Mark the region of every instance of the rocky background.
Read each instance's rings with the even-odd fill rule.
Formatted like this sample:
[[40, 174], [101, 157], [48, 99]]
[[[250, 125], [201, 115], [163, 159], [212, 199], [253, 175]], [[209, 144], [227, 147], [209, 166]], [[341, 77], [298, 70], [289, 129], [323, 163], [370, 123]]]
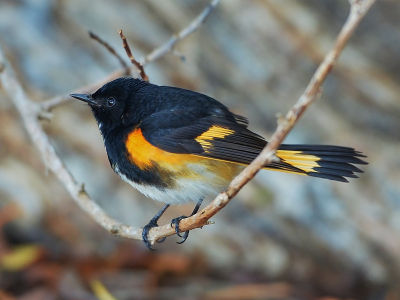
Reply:
[[[400, 299], [400, 20], [400, 5], [398, 1], [382, 0], [375, 5], [357, 30], [324, 87], [323, 97], [309, 109], [287, 139], [285, 143], [314, 143], [350, 146], [366, 154], [369, 165], [362, 167], [365, 173], [346, 184], [264, 170], [220, 213], [213, 218], [215, 225], [192, 231], [186, 244], [176, 245], [177, 237], [169, 237], [165, 243], [156, 245], [157, 251], [151, 252], [140, 242], [113, 237], [79, 209], [53, 174], [47, 172], [37, 151], [24, 130], [20, 117], [4, 92], [0, 93], [0, 299], [108, 299], [106, 289], [117, 299], [350, 299], [385, 300]], [[174, 50], [184, 56], [169, 54], [145, 67], [152, 83], [182, 87], [210, 95], [251, 120], [250, 129], [268, 138], [275, 129], [277, 113], [285, 114], [302, 93], [321, 59], [330, 48], [348, 14], [348, 1], [320, 0], [299, 1], [289, 0], [222, 0], [199, 30], [178, 44]], [[86, 0], [0, 0], [0, 45], [30, 97], [39, 102], [99, 81], [120, 67], [115, 57], [88, 36], [89, 29], [107, 41], [125, 58], [117, 30], [123, 29], [138, 60], [189, 24], [209, 2], [200, 0], [126, 1]], [[109, 214], [124, 223], [139, 227], [145, 225], [163, 205], [145, 197], [122, 181], [110, 169], [100, 134], [88, 106], [72, 100], [52, 110], [52, 120], [42, 122], [59, 154], [77, 180], [85, 183], [86, 190]], [[171, 207], [159, 223], [164, 224], [174, 217], [191, 212], [193, 205]]]

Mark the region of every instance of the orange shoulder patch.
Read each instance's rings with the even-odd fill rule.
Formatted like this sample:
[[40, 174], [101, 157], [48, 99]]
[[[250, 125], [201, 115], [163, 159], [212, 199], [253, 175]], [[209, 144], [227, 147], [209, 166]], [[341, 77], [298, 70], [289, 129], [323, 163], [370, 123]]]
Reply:
[[199, 160], [199, 158], [193, 155], [185, 154], [180, 154], [167, 152], [154, 146], [147, 141], [143, 135], [140, 128], [133, 131], [129, 134], [125, 143], [128, 153], [128, 157], [130, 161], [141, 169], [148, 169], [154, 166], [154, 162], [155, 163], [162, 167], [169, 169], [169, 170], [178, 169], [182, 167], [187, 163]]
[[141, 169], [145, 169], [151, 167], [153, 164], [150, 158], [150, 154], [156, 152], [158, 149], [150, 144], [144, 137], [142, 133], [141, 129], [136, 129], [129, 134], [125, 143], [127, 151], [129, 156], [129, 160], [136, 165]]

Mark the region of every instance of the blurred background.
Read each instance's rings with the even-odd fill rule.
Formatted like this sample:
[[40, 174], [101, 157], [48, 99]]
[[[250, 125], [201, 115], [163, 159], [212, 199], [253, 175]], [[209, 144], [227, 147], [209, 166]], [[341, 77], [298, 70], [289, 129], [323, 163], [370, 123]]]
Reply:
[[[117, 299], [348, 299], [386, 300], [400, 299], [400, 63], [400, 5], [398, 1], [378, 1], [357, 30], [332, 73], [324, 85], [324, 95], [305, 114], [285, 142], [329, 144], [353, 147], [367, 155], [369, 164], [361, 168], [366, 172], [346, 184], [264, 170], [223, 210], [212, 219], [216, 224], [192, 231], [186, 243], [177, 246], [178, 237], [174, 236], [155, 246], [157, 251], [149, 251], [142, 242], [113, 237], [79, 209], [54, 175], [46, 171], [38, 152], [27, 136], [20, 118], [8, 97], [0, 91], [0, 299], [106, 299], [101, 291], [104, 287]], [[186, 57], [169, 54], [145, 67], [151, 83], [182, 87], [210, 95], [251, 120], [250, 129], [268, 138], [276, 128], [276, 114], [285, 114], [303, 92], [322, 57], [330, 48], [348, 14], [348, 0], [293, 0], [222, 0], [200, 29], [178, 44], [175, 49]], [[127, 1], [86, 0], [0, 0], [0, 45], [30, 97], [39, 102], [99, 81], [121, 66], [114, 56], [87, 35], [90, 29], [109, 43], [125, 58], [117, 30], [123, 29], [135, 56], [140, 59], [190, 23], [210, 1], [199, 0]], [[111, 170], [97, 126], [88, 107], [72, 100], [52, 110], [53, 119], [42, 123], [58, 153], [77, 180], [84, 183], [87, 191], [110, 215], [124, 223], [138, 227], [144, 226], [163, 205], [146, 198], [120, 179]], [[159, 222], [166, 225], [173, 217], [191, 213], [193, 205], [171, 207]]]

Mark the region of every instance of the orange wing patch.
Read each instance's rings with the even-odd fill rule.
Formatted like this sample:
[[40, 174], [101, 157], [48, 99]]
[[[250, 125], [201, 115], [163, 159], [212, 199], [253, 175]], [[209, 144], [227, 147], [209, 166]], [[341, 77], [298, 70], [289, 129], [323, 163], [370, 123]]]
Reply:
[[141, 129], [139, 128], [133, 131], [129, 134], [125, 143], [128, 153], [128, 157], [131, 162], [143, 170], [153, 167], [155, 163], [169, 169], [178, 169], [185, 166], [188, 163], [193, 163], [201, 159], [193, 155], [185, 154], [177, 154], [164, 151], [154, 146], [147, 141], [143, 135]]
[[207, 153], [211, 152], [209, 150], [212, 146], [212, 145], [211, 141], [216, 138], [224, 138], [225, 136], [233, 134], [235, 131], [230, 129], [215, 125], [212, 125], [208, 130], [197, 137], [195, 139], [202, 147], [205, 152]]

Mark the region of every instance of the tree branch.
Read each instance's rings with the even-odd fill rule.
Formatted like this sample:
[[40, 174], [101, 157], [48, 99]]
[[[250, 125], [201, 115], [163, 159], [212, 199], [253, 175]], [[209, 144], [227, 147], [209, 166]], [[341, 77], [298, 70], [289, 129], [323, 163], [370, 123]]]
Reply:
[[[285, 118], [278, 119], [278, 125], [276, 130], [263, 150], [253, 162], [249, 165], [237, 176], [232, 181], [225, 192], [220, 193], [213, 201], [202, 210], [195, 215], [180, 222], [179, 227], [182, 232], [201, 227], [207, 223], [207, 221], [227, 205], [232, 198], [237, 195], [241, 188], [246, 184], [266, 165], [274, 161], [275, 157], [274, 154], [284, 139], [293, 128], [301, 116], [311, 103], [317, 99], [321, 94], [321, 87], [327, 76], [329, 74], [352, 34], [368, 11], [372, 5], [377, 0], [349, 0], [351, 6], [349, 15], [339, 34], [333, 47], [328, 53], [317, 69], [303, 94], [289, 111]], [[149, 233], [149, 240], [153, 242], [160, 238], [169, 236], [175, 233], [169, 224], [164, 226], [151, 229]]]
[[[189, 35], [194, 32], [204, 23], [211, 12], [217, 5], [221, 0], [213, 0], [209, 5], [205, 7], [201, 13], [186, 27], [177, 34], [175, 34], [167, 41], [162, 45], [154, 50], [150, 53], [141, 61], [139, 63], [143, 66], [158, 59], [167, 54], [174, 51], [174, 47], [177, 43], [185, 38]], [[89, 91], [94, 91], [106, 83], [112, 80], [124, 75], [125, 69], [120, 69], [113, 72], [105, 78], [94, 84], [79, 88], [72, 93], [81, 93]], [[70, 93], [63, 95], [54, 97], [45, 101], [41, 102], [41, 106], [42, 110], [49, 111], [55, 107], [71, 101]]]
[[[84, 189], [83, 185], [78, 183], [67, 169], [63, 162], [57, 154], [48, 137], [39, 122], [37, 117], [41, 110], [41, 106], [33, 102], [25, 93], [17, 79], [11, 66], [6, 59], [0, 48], [0, 81], [4, 89], [11, 99], [20, 114], [26, 129], [33, 143], [38, 149], [41, 155], [42, 160], [47, 168], [51, 170], [59, 180], [65, 187], [71, 196], [80, 207], [83, 210], [90, 215], [101, 225], [112, 233], [115, 226], [119, 232], [124, 232], [126, 227], [106, 214], [89, 196]], [[129, 228], [129, 236], [136, 239], [141, 239], [141, 229], [135, 228]]]
[[[305, 91], [285, 117], [278, 120], [278, 126], [267, 145], [256, 159], [239, 174], [230, 184], [225, 192], [219, 194], [213, 201], [197, 214], [180, 222], [180, 230], [185, 231], [201, 227], [207, 224], [209, 219], [221, 210], [240, 190], [245, 184], [253, 178], [262, 167], [274, 160], [274, 154], [276, 150], [307, 108], [320, 94], [322, 84], [333, 67], [355, 29], [361, 21], [371, 6], [377, 0], [350, 0], [351, 7], [349, 16], [337, 38], [332, 50], [327, 54], [315, 73]], [[0, 80], [3, 87], [13, 101], [23, 120], [26, 130], [39, 151], [45, 164], [57, 177], [80, 207], [91, 216], [102, 226], [113, 234], [124, 237], [141, 240], [142, 229], [125, 225], [108, 216], [89, 196], [84, 189], [82, 184], [77, 183], [56, 153], [47, 136], [43, 130], [38, 120], [38, 116], [41, 110], [42, 106], [31, 101], [25, 93], [17, 80], [11, 67], [6, 60], [0, 48]], [[158, 239], [175, 234], [174, 228], [170, 224], [151, 229], [149, 233], [149, 240], [154, 243]]]
[[195, 31], [204, 23], [211, 12], [218, 4], [221, 0], [213, 0], [191, 23], [177, 34], [173, 35], [168, 41], [158, 48], [154, 49], [152, 52], [145, 56], [144, 60], [141, 63], [143, 66], [150, 62], [154, 61], [158, 59], [168, 53], [173, 51], [175, 46], [178, 42], [182, 40]]

